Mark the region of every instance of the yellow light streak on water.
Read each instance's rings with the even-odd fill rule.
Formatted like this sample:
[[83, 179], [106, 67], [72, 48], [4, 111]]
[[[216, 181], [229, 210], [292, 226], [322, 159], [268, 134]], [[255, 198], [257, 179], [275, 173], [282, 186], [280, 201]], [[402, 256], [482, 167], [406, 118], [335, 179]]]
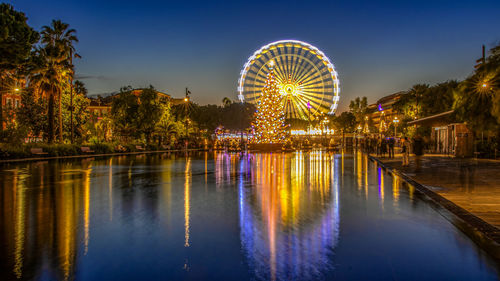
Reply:
[[22, 185], [18, 183], [18, 169], [14, 170], [13, 181], [14, 196], [15, 208], [14, 206], [15, 214], [15, 233], [14, 256], [15, 258], [14, 271], [16, 278], [20, 279], [22, 276], [23, 262], [24, 258], [23, 254], [25, 239], [25, 194], [24, 189]]
[[185, 236], [184, 247], [189, 247], [190, 245], [190, 240], [189, 242], [190, 236], [190, 196], [191, 174], [191, 159], [187, 158], [186, 166], [185, 171], [185, 176], [184, 197], [184, 206]]
[[113, 209], [112, 211], [113, 205], [113, 201], [112, 192], [113, 194], [112, 185], [113, 184], [112, 177], [112, 159], [114, 158], [110, 158], [109, 161], [109, 172], [108, 176], [109, 180], [108, 184], [109, 198], [108, 197], [109, 205], [109, 218], [111, 222], [113, 218]]
[[89, 231], [89, 227], [90, 197], [90, 176], [92, 169], [89, 165], [88, 169], [84, 170], [84, 255], [86, 255], [88, 251], [89, 239], [90, 236]]

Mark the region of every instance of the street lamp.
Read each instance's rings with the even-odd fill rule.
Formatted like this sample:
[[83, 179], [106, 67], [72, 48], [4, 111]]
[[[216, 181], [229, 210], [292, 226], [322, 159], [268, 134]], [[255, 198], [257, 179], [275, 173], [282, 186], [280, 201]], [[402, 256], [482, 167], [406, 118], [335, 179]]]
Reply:
[[186, 114], [185, 127], [186, 135], [185, 146], [186, 152], [188, 149], [188, 134], [189, 136], [188, 128], [190, 120], [189, 119], [189, 114], [188, 110], [189, 104], [189, 94], [191, 94], [187, 87], [186, 89], [184, 101], [185, 105], [185, 116]]
[[395, 130], [394, 135], [395, 139], [397, 136], [397, 125], [399, 122], [399, 120], [397, 116], [395, 116], [393, 121], [394, 125], [394, 132]]

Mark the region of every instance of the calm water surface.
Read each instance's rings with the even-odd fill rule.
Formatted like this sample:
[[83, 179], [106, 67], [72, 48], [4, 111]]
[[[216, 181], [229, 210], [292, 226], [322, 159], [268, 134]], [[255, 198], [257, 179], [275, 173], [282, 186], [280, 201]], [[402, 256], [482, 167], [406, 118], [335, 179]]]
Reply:
[[320, 151], [308, 153], [274, 154], [237, 154], [215, 153], [143, 155], [69, 161], [57, 161], [3, 165], [0, 169], [0, 279], [72, 280], [300, 280], [498, 280], [500, 266], [417, 195], [412, 187], [389, 175], [361, 154], [331, 154]]

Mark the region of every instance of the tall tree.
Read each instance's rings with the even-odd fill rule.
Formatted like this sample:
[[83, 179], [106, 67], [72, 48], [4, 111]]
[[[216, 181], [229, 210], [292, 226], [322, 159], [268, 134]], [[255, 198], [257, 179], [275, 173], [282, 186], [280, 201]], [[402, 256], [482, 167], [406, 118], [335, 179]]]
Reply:
[[[83, 82], [76, 80], [74, 84], [74, 92], [72, 101], [67, 86], [62, 96], [63, 110], [62, 108], [63, 116], [63, 126], [65, 134], [70, 137], [72, 132], [71, 133], [72, 122], [74, 126], [74, 135], [80, 140], [84, 135], [84, 126], [90, 118], [90, 114], [87, 109], [89, 104], [89, 100], [87, 97], [87, 90]], [[71, 111], [75, 112], [75, 117], [71, 121]]]
[[24, 13], [16, 11], [10, 4], [0, 3], [0, 10], [0, 81], [0, 131], [3, 131], [3, 94], [8, 91], [13, 90], [14, 86], [10, 83], [20, 68], [26, 65], [29, 60], [30, 55], [34, 45], [39, 39], [39, 34], [27, 24], [27, 19]]
[[61, 93], [67, 82], [65, 78], [65, 71], [66, 67], [63, 59], [58, 54], [58, 49], [50, 47], [46, 47], [38, 50], [35, 69], [33, 71], [33, 75], [30, 82], [37, 90], [35, 93], [40, 97], [48, 100], [47, 112], [48, 118], [48, 142], [50, 143], [54, 142], [55, 134], [55, 103], [57, 98], [61, 96]]
[[[68, 84], [71, 88], [71, 83], [74, 72], [74, 68], [72, 64], [72, 59], [75, 54], [75, 50], [74, 43], [79, 41], [76, 35], [76, 29], [69, 29], [69, 24], [63, 22], [59, 20], [53, 20], [50, 26], [43, 26], [41, 34], [42, 36], [41, 41], [46, 47], [54, 50], [50, 54], [57, 57], [57, 58], [64, 67], [63, 72], [66, 79], [68, 79]], [[63, 91], [59, 90], [58, 93], [58, 108], [59, 134], [60, 142], [64, 141], [63, 140], [62, 106], [62, 98], [61, 96]]]
[[138, 133], [144, 135], [146, 143], [150, 143], [151, 137], [154, 132], [156, 127], [162, 116], [162, 110], [163, 108], [160, 102], [160, 100], [156, 91], [151, 85], [149, 88], [143, 89], [140, 95], [140, 101], [136, 118], [136, 126], [138, 130]]
[[358, 124], [361, 124], [365, 122], [365, 117], [367, 113], [368, 105], [367, 98], [365, 97], [359, 98], [361, 97], [357, 97], [357, 98], [351, 101], [349, 105], [350, 112], [354, 115]]

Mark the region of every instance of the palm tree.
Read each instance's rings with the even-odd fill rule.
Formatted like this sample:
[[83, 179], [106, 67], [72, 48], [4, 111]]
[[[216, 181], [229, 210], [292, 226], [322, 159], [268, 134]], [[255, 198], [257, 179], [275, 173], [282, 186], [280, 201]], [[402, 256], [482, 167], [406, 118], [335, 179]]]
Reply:
[[462, 120], [467, 121], [476, 132], [483, 131], [492, 131], [496, 130], [498, 125], [494, 116], [492, 113], [492, 108], [494, 104], [495, 90], [498, 86], [499, 82], [495, 76], [495, 72], [491, 69], [483, 68], [462, 82], [455, 94], [455, 100], [454, 107], [457, 117]]
[[[50, 26], [43, 26], [41, 34], [42, 35], [41, 42], [45, 44], [45, 48], [49, 48], [55, 51], [51, 54], [56, 57], [64, 67], [63, 71], [69, 79], [69, 86], [72, 87], [72, 82], [74, 74], [74, 67], [72, 62], [73, 56], [78, 57], [80, 56], [75, 53], [74, 42], [78, 42], [78, 39], [75, 34], [77, 30], [73, 29], [69, 29], [69, 24], [63, 22], [59, 20], [53, 20]], [[59, 137], [61, 143], [63, 136], [62, 115], [62, 101], [61, 96], [62, 92], [61, 88], [58, 92], [58, 102], [59, 111], [58, 115], [59, 131]]]
[[36, 95], [48, 100], [48, 140], [50, 144], [54, 141], [55, 131], [54, 109], [56, 97], [60, 97], [60, 94], [65, 85], [65, 78], [64, 80], [65, 72], [65, 66], [59, 57], [53, 54], [58, 52], [53, 48], [44, 48], [37, 51], [37, 58], [38, 62], [32, 72], [33, 74], [29, 82], [37, 89]]

